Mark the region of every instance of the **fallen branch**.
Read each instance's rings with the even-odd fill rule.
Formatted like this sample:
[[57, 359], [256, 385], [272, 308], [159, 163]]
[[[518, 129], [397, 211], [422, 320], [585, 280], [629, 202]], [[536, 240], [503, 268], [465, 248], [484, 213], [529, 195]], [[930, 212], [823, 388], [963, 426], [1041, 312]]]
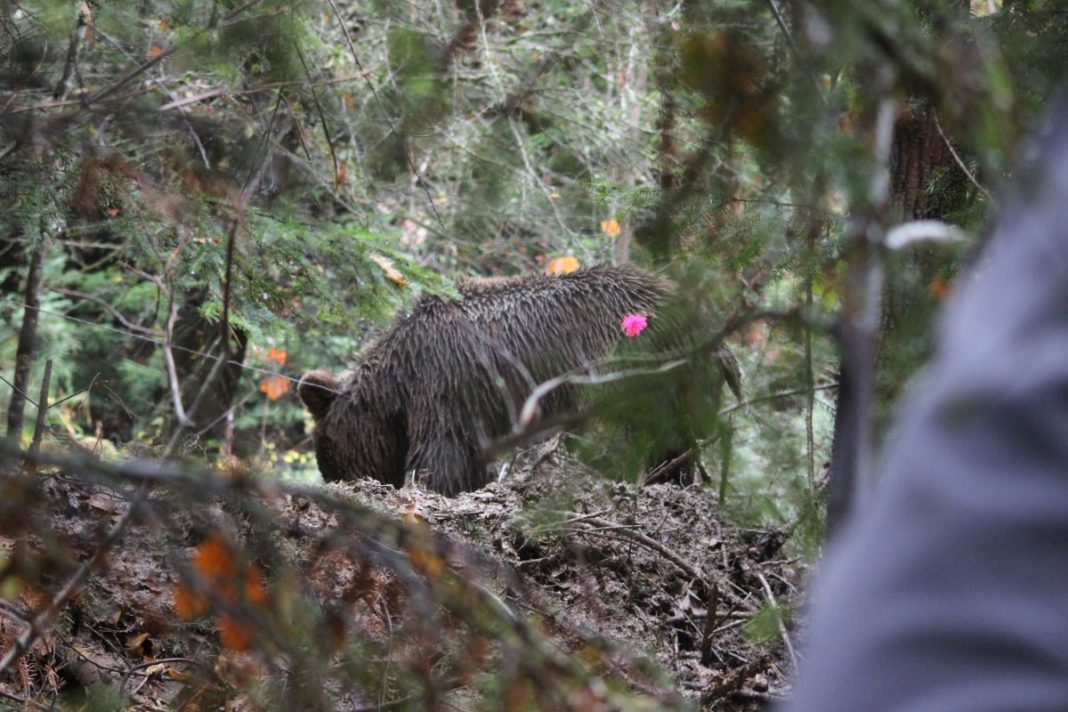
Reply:
[[798, 668], [799, 659], [787, 630], [783, 621], [781, 610], [778, 605], [774, 595], [767, 580], [762, 574], [758, 573], [757, 576], [761, 583], [765, 593], [768, 604], [775, 616], [778, 629], [789, 654], [795, 670]]
[[[659, 554], [693, 579], [709, 585], [718, 585], [714, 582], [708, 583], [704, 575], [695, 566], [649, 536], [641, 532], [598, 517], [588, 518], [584, 523], [588, 526], [576, 530], [595, 534], [599, 533], [597, 529], [611, 529], [639, 544]], [[728, 591], [724, 590], [722, 594], [733, 603], [750, 611], [754, 610], [753, 605], [741, 597]]]
[[734, 693], [748, 680], [757, 674], [767, 669], [772, 661], [771, 655], [764, 655], [737, 668], [726, 674], [714, 688], [700, 697], [702, 706], [709, 705]]

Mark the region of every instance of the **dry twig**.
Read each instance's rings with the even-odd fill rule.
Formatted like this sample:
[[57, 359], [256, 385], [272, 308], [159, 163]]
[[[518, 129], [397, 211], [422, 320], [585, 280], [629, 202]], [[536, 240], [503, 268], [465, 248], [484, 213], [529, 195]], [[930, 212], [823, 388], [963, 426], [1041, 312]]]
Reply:
[[701, 705], [708, 705], [721, 699], [737, 691], [745, 682], [769, 667], [773, 658], [769, 655], [764, 655], [728, 672], [713, 689], [701, 696]]
[[799, 659], [784, 623], [781, 610], [772, 591], [768, 582], [762, 573], [758, 573], [757, 576], [761, 583], [765, 593], [768, 604], [775, 616], [778, 629], [789, 654], [796, 671], [798, 665]]

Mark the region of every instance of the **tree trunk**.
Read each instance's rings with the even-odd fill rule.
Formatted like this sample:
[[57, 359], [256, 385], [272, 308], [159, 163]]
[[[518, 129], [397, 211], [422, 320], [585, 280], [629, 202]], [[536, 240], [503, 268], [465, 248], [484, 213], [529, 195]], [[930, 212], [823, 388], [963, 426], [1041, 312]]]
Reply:
[[[885, 294], [879, 361], [880, 381], [879, 386], [880, 420], [885, 421], [888, 409], [924, 351], [928, 350], [929, 328], [939, 304], [937, 285], [952, 268], [953, 253], [943, 248], [920, 245], [893, 257]], [[973, 197], [968, 182], [940, 130], [935, 110], [925, 104], [912, 106], [897, 123], [891, 157], [891, 180], [894, 221], [930, 219], [950, 221]]]
[[7, 424], [7, 438], [18, 441], [21, 433], [23, 422], [26, 397], [37, 341], [37, 328], [39, 313], [40, 286], [43, 269], [43, 259], [46, 246], [46, 239], [42, 237], [34, 249], [28, 270], [26, 283], [24, 315], [17, 345], [13, 390], [9, 404]]
[[[224, 350], [220, 342], [218, 325], [209, 322], [199, 313], [205, 297], [203, 293], [194, 292], [188, 295], [178, 312], [173, 337], [175, 365], [181, 388], [181, 398], [187, 410], [191, 430], [201, 436], [224, 441], [227, 435], [228, 411], [232, 407], [242, 373], [247, 344], [247, 333], [231, 325], [229, 344]], [[227, 360], [216, 370], [214, 359], [223, 356]]]

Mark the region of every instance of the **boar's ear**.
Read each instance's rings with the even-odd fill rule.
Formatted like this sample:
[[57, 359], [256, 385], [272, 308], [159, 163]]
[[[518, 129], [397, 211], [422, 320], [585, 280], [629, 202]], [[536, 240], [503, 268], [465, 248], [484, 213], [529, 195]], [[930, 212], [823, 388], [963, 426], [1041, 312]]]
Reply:
[[305, 374], [301, 379], [297, 389], [300, 398], [316, 422], [325, 416], [334, 400], [337, 396], [340, 389], [338, 380], [332, 375], [323, 371], [312, 371]]

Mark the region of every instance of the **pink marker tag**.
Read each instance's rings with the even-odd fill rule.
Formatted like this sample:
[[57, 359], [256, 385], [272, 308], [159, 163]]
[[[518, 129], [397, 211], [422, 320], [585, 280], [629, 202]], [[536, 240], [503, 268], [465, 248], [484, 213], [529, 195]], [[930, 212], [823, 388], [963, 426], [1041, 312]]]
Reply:
[[632, 338], [640, 334], [648, 325], [648, 320], [646, 316], [638, 314], [628, 314], [623, 319], [621, 325], [624, 332], [627, 337]]

